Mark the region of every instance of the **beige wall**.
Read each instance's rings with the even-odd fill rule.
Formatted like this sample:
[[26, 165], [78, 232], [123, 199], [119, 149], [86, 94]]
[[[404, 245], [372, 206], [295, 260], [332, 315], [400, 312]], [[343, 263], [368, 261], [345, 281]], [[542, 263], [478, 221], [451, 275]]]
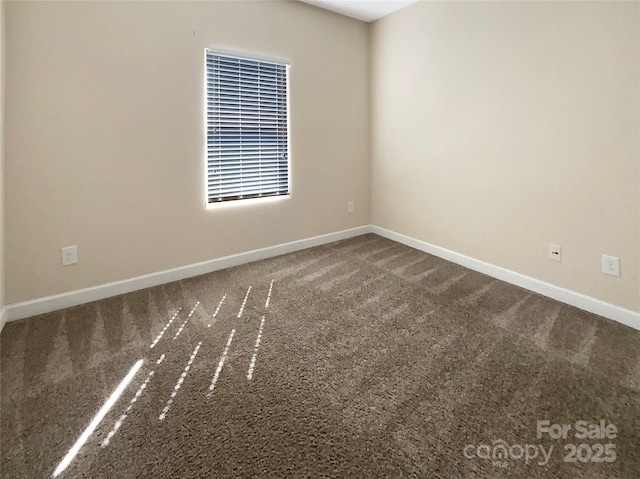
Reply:
[[[9, 304], [96, 285], [362, 225], [369, 224], [369, 160], [368, 25], [297, 2], [7, 2], [6, 173], [6, 299]], [[205, 44], [224, 49], [290, 59], [292, 199], [211, 209], [204, 208], [203, 51]], [[60, 247], [78, 245], [79, 264], [68, 267], [60, 266]], [[347, 215], [347, 201], [355, 201], [356, 213]]]
[[[5, 7], [7, 19], [5, 160], [5, 268], [7, 305], [365, 224], [371, 223], [633, 310], [640, 311], [640, 222], [638, 4], [607, 2], [419, 2], [370, 26], [299, 2], [8, 2]], [[205, 210], [204, 205], [202, 51], [205, 45], [291, 59], [291, 134], [293, 197], [288, 200]], [[616, 279], [599, 273], [601, 253], [621, 256], [622, 276]], [[74, 244], [79, 247], [79, 264], [63, 268], [60, 264], [60, 247]], [[563, 246], [562, 263], [546, 259], [550, 241]], [[348, 216], [345, 203], [356, 201], [356, 213]]]
[[5, 286], [4, 277], [4, 246], [5, 242], [4, 237], [4, 99], [5, 77], [5, 14], [4, 1], [0, 0], [0, 330], [2, 329], [4, 317], [4, 308], [5, 304], [4, 297], [4, 290]]
[[[639, 37], [639, 3], [598, 2], [420, 2], [375, 23], [371, 31], [372, 165], [372, 220], [373, 224], [635, 311], [640, 311]], [[600, 254], [620, 256], [622, 275], [618, 278], [601, 274]], [[550, 242], [562, 245], [562, 263], [547, 260], [547, 247]]]

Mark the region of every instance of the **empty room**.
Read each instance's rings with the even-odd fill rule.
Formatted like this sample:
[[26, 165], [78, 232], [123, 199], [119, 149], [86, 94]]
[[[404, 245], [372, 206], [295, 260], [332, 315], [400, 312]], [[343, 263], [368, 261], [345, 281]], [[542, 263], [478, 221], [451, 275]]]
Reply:
[[80, 1], [0, 1], [0, 478], [397, 478], [639, 478], [640, 469], [640, 2], [631, 1], [366, 1], [362, 0]]

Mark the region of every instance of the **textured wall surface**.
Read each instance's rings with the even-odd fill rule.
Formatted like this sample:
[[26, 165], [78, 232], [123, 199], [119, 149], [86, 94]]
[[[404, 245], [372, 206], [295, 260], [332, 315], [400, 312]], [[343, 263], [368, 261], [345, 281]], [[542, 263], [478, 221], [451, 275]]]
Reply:
[[[369, 223], [369, 157], [368, 26], [364, 23], [297, 2], [10, 2], [6, 4], [7, 24], [6, 180], [6, 300], [11, 303], [84, 288]], [[204, 166], [203, 83], [205, 46], [290, 60], [290, 131], [292, 191], [291, 199], [205, 209]], [[60, 247], [78, 245], [79, 264], [63, 268], [60, 263]], [[347, 201], [355, 201], [355, 213], [347, 214]]]
[[[418, 2], [375, 23], [371, 31], [372, 165], [372, 223], [454, 251], [634, 311], [640, 311], [640, 275], [639, 50], [639, 3], [631, 2]], [[617, 255], [622, 260], [620, 278], [601, 274], [601, 254]], [[562, 245], [562, 262], [547, 260], [548, 243]]]

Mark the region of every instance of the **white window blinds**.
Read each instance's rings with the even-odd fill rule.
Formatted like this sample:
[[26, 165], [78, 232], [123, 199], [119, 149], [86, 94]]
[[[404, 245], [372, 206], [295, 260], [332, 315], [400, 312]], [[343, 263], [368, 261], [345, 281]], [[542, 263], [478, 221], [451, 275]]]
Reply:
[[289, 194], [288, 124], [287, 105], [287, 64], [219, 54], [206, 49], [207, 144], [207, 199], [209, 203]]

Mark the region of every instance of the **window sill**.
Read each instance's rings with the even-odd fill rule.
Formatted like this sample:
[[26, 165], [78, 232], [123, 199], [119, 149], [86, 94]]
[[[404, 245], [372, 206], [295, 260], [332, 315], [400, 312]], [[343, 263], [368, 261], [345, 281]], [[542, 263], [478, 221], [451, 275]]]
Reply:
[[268, 203], [274, 203], [290, 199], [291, 198], [291, 194], [287, 195], [275, 196], [270, 196], [262, 198], [258, 198], [244, 199], [211, 203], [206, 203], [206, 209], [210, 210], [235, 207], [254, 206], [261, 204]]

